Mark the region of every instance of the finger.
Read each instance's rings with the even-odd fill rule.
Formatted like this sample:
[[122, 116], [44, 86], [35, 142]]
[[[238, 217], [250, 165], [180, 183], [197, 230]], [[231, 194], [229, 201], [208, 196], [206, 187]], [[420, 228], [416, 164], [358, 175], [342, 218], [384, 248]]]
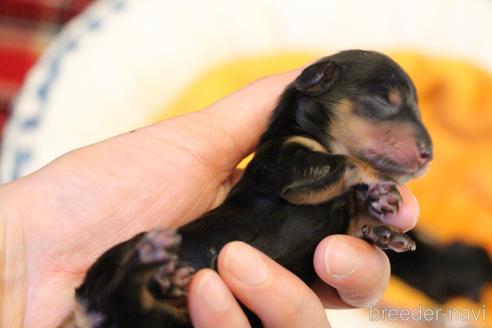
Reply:
[[190, 285], [188, 301], [191, 319], [194, 327], [203, 328], [225, 328], [232, 327], [245, 328], [250, 326], [247, 318], [232, 294], [216, 272], [209, 269], [204, 269], [195, 274]]
[[[252, 152], [262, 133], [266, 130], [272, 111], [276, 105], [281, 94], [287, 85], [293, 81], [299, 74], [301, 69], [292, 71], [263, 78], [225, 97], [203, 110], [189, 114], [179, 116], [136, 130], [112, 139], [127, 145], [139, 144], [138, 149], [153, 150], [157, 148], [157, 142], [161, 145], [167, 142], [167, 148], [175, 147], [174, 151], [187, 151], [202, 164], [217, 168], [222, 172], [233, 169], [243, 158]], [[188, 162], [189, 158], [175, 158], [179, 165]], [[104, 143], [109, 147], [108, 142]]]
[[376, 303], [382, 296], [390, 279], [390, 266], [388, 258], [383, 251], [358, 238], [342, 235], [334, 235], [326, 238], [316, 247], [314, 258], [314, 268], [320, 279], [337, 290], [336, 295], [332, 289], [318, 284], [316, 291], [325, 306], [334, 308], [345, 307], [364, 307]]
[[250, 246], [242, 242], [232, 242], [225, 246], [219, 255], [218, 264], [220, 275], [234, 295], [260, 318], [265, 327], [330, 327], [323, 306], [312, 290], [297, 277], [262, 253]]
[[396, 214], [388, 214], [382, 217], [381, 221], [391, 226], [396, 228], [401, 231], [407, 231], [411, 229], [416, 225], [418, 218], [420, 214], [420, 210], [418, 202], [411, 192], [406, 186], [400, 185], [398, 189], [403, 199], [402, 204]]

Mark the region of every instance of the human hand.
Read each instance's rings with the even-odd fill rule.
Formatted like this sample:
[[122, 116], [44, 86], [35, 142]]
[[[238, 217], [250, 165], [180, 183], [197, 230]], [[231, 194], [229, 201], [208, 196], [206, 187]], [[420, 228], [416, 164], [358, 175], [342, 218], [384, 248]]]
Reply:
[[[363, 307], [378, 301], [386, 288], [390, 275], [389, 261], [384, 252], [360, 239], [344, 235], [334, 235], [326, 238], [318, 245], [314, 257], [314, 267], [320, 278], [313, 286], [314, 291], [296, 276], [259, 251], [242, 242], [232, 242], [225, 246], [219, 255], [218, 264], [219, 274], [209, 269], [199, 271], [193, 278], [189, 291], [189, 300], [190, 312], [194, 325], [201, 328], [242, 327], [250, 327], [246, 317], [235, 298], [254, 312], [261, 320], [265, 327], [330, 327], [323, 308], [340, 308]], [[403, 198], [403, 205], [398, 214], [386, 219], [404, 230], [411, 229], [417, 220], [419, 208], [415, 199], [406, 188], [400, 187]]]
[[[5, 244], [6, 262], [4, 266], [13, 280], [5, 291], [4, 314], [12, 318], [24, 316], [25, 327], [53, 327], [60, 323], [73, 307], [73, 291], [81, 282], [87, 269], [107, 249], [139, 232], [157, 227], [178, 227], [221, 203], [240, 174], [236, 167], [237, 163], [251, 152], [268, 123], [269, 115], [284, 87], [298, 75], [299, 70], [263, 79], [231, 95], [202, 111], [170, 119], [66, 154], [33, 174], [0, 187], [1, 211], [6, 237]], [[383, 252], [358, 239], [347, 236], [331, 236], [323, 241], [318, 248], [314, 261], [319, 276], [329, 285], [318, 283], [315, 289], [324, 304], [333, 307], [366, 305], [379, 297], [385, 288], [389, 275], [389, 263]], [[290, 282], [283, 288], [307, 300], [303, 308], [317, 311], [322, 308], [312, 292], [292, 275], [263, 256], [272, 278], [263, 288], [273, 297], [278, 281]], [[262, 306], [262, 293], [254, 294], [252, 289], [244, 289], [231, 278], [229, 272], [219, 264], [219, 269], [222, 279], [233, 293], [267, 322], [285, 314], [290, 308], [284, 302], [277, 313], [264, 312], [268, 306]], [[404, 203], [398, 215], [391, 220], [392, 224], [406, 230], [415, 224], [417, 203], [404, 188]], [[195, 286], [214, 273], [205, 271], [197, 274], [192, 283], [190, 293], [191, 314], [195, 321], [205, 312], [193, 305], [199, 302]], [[348, 275], [339, 274], [349, 267], [346, 255], [352, 255], [347, 245], [351, 246], [357, 255], [358, 267]], [[221, 262], [227, 256], [237, 243], [227, 246], [221, 253]], [[245, 299], [242, 293], [250, 293], [251, 300]], [[346, 244], [334, 243], [343, 240]]]

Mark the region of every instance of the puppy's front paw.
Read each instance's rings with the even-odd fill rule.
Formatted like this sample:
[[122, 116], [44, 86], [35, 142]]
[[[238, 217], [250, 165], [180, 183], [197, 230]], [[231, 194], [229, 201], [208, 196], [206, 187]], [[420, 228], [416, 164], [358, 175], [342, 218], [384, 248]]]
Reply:
[[348, 228], [347, 234], [366, 240], [384, 250], [388, 249], [397, 252], [403, 252], [411, 250], [415, 250], [416, 246], [414, 241], [406, 234], [383, 224], [378, 219], [365, 215], [361, 215], [352, 217]]
[[414, 241], [410, 237], [405, 234], [395, 230], [387, 226], [383, 225], [373, 225], [367, 224], [362, 227], [362, 238], [367, 240], [373, 243], [379, 247], [384, 250], [390, 249], [396, 252], [404, 252], [410, 250], [415, 250], [416, 246]]
[[395, 214], [397, 213], [402, 202], [402, 198], [401, 195], [397, 189], [397, 183], [390, 181], [383, 181], [372, 184], [368, 186], [367, 197], [368, 204], [369, 208], [369, 213], [373, 216], [379, 219], [386, 215], [390, 213]]

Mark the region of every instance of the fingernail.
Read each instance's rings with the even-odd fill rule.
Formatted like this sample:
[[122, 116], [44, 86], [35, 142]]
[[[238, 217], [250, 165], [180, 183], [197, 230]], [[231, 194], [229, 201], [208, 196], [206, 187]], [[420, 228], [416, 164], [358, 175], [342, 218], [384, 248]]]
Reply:
[[224, 284], [216, 274], [209, 273], [207, 277], [203, 279], [197, 289], [197, 292], [203, 304], [211, 310], [215, 312], [219, 312], [223, 311], [228, 308], [231, 301], [230, 296]]
[[332, 275], [341, 277], [350, 275], [356, 270], [360, 263], [360, 259], [358, 254], [353, 247], [348, 244], [343, 238], [335, 237], [331, 240], [330, 240], [325, 251], [325, 264], [327, 272]]
[[249, 285], [256, 285], [261, 284], [267, 281], [269, 274], [265, 263], [259, 254], [250, 246], [241, 242], [235, 242], [227, 246], [224, 262], [225, 266], [225, 269], [242, 282]]

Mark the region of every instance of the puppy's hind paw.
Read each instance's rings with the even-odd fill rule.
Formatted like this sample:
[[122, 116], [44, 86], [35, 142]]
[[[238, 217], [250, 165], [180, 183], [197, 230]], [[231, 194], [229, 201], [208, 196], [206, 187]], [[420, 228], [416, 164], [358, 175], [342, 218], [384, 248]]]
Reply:
[[162, 265], [156, 272], [150, 282], [150, 286], [160, 298], [169, 298], [173, 299], [185, 297], [187, 294], [187, 288], [190, 281], [196, 270], [190, 266], [184, 265], [180, 265], [176, 266], [172, 265]]
[[157, 299], [177, 299], [184, 298], [187, 293], [187, 288], [195, 271], [195, 269], [179, 261], [178, 252], [181, 242], [181, 237], [175, 230], [165, 229], [161, 229], [147, 232], [137, 244], [136, 248], [139, 260], [142, 265], [155, 267], [155, 271], [150, 275], [147, 285]]
[[177, 261], [177, 257], [176, 253], [179, 248], [181, 241], [181, 237], [175, 230], [167, 229], [160, 229], [151, 231], [145, 234], [141, 240], [137, 243], [136, 247], [140, 262], [143, 264], [169, 263], [174, 263]]

